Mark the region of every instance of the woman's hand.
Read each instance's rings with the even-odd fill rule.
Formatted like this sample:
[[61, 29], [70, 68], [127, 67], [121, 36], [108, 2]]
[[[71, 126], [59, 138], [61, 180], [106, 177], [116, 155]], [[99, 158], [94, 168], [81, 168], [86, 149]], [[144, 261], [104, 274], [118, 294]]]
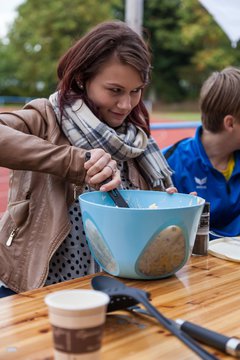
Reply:
[[170, 187], [166, 189], [166, 192], [170, 194], [177, 193], [178, 191], [176, 187]]
[[[177, 193], [178, 191], [176, 187], [170, 187], [166, 189], [166, 192], [170, 194]], [[197, 196], [197, 192], [193, 191], [195, 192], [191, 192], [188, 194], [192, 195]]]
[[[109, 191], [119, 186], [121, 182], [120, 173], [118, 169], [117, 170], [117, 165], [116, 161], [112, 159], [110, 154], [106, 152], [102, 149], [93, 149], [88, 151], [91, 155], [89, 160], [85, 161], [84, 166], [87, 172], [85, 179], [86, 183], [93, 187], [102, 191]], [[106, 180], [110, 180], [105, 183], [103, 184]]]

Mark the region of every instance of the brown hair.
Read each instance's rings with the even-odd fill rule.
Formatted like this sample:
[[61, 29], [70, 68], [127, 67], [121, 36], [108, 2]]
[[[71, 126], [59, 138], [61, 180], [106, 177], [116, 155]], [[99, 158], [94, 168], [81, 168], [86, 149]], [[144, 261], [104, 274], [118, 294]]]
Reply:
[[[71, 104], [77, 98], [83, 99], [84, 101], [96, 115], [98, 115], [95, 107], [88, 98], [84, 89], [84, 84], [90, 79], [97, 74], [102, 64], [109, 60], [114, 54], [121, 63], [131, 65], [139, 72], [143, 82], [147, 85], [149, 81], [151, 65], [150, 64], [150, 53], [147, 45], [140, 36], [123, 22], [119, 21], [109, 21], [100, 24], [95, 27], [89, 32], [75, 43], [63, 56], [60, 60], [57, 71], [58, 75], [60, 81], [58, 87], [60, 91], [60, 109], [63, 113], [65, 104]], [[128, 117], [128, 121], [141, 127], [148, 135], [150, 134], [149, 115], [144, 105], [141, 96], [141, 100]], [[79, 82], [83, 85], [79, 87]]]
[[233, 67], [229, 67], [219, 72], [214, 72], [203, 84], [200, 94], [200, 99], [201, 117], [203, 125], [207, 130], [214, 132], [220, 132], [223, 128], [223, 120], [226, 115], [231, 115], [240, 120], [240, 69]]

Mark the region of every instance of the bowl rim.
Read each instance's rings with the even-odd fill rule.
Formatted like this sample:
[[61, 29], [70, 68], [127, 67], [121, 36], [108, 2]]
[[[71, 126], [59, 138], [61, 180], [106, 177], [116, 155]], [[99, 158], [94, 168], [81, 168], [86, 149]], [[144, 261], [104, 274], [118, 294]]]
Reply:
[[146, 193], [155, 193], [157, 192], [160, 196], [164, 195], [165, 196], [176, 196], [192, 198], [197, 198], [197, 203], [190, 206], [188, 205], [183, 206], [179, 207], [174, 207], [168, 208], [170, 207], [152, 208], [144, 208], [128, 207], [130, 208], [123, 207], [119, 207], [111, 205], [98, 204], [93, 202], [86, 199], [84, 198], [96, 193], [100, 194], [104, 194], [104, 192], [100, 191], [95, 191], [85, 192], [81, 194], [78, 196], [80, 204], [82, 202], [83, 202], [94, 205], [101, 208], [110, 208], [114, 210], [129, 211], [135, 210], [136, 211], [154, 211], [173, 210], [182, 209], [193, 208], [201, 206], [205, 206], [204, 205], [206, 201], [205, 199], [196, 195], [181, 193], [176, 192], [178, 193], [169, 194], [165, 192], [161, 191], [149, 190], [140, 190], [136, 189], [136, 190], [131, 189], [131, 190], [122, 189], [121, 188], [120, 193], [127, 192], [133, 192], [138, 191]]

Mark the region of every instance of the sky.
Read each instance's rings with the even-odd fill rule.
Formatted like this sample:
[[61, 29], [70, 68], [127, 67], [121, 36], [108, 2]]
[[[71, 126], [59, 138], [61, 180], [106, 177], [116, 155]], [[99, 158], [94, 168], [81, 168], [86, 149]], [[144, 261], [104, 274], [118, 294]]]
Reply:
[[7, 32], [8, 29], [7, 28], [8, 24], [13, 22], [15, 15], [15, 8], [25, 1], [23, 0], [0, 0], [0, 36], [1, 38], [5, 36]]
[[217, 23], [219, 25], [229, 38], [231, 42], [233, 47], [237, 47], [237, 43], [240, 39], [240, 24], [239, 20], [240, 16], [240, 0], [199, 0], [202, 4], [213, 17]]

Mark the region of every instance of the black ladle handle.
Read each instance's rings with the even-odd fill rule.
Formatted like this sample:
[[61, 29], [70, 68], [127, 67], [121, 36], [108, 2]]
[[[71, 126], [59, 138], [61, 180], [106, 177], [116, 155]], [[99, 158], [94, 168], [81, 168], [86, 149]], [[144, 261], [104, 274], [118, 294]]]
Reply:
[[[180, 319], [176, 319], [175, 322], [180, 329], [196, 340], [200, 341], [202, 343], [213, 347], [225, 353], [235, 357], [240, 358], [240, 339], [233, 337], [229, 337], [196, 324], [185, 320]], [[126, 308], [128, 311], [153, 317], [148, 311], [136, 305], [131, 305]]]
[[233, 337], [229, 337], [200, 326], [190, 322], [179, 319], [177, 319], [176, 322], [180, 329], [181, 329], [197, 340], [211, 346], [224, 352], [228, 354], [236, 357], [240, 357], [240, 339], [238, 339]]
[[203, 348], [191, 337], [177, 326], [177, 325], [173, 320], [169, 319], [159, 312], [148, 300], [150, 294], [143, 290], [137, 289], [139, 288], [130, 287], [126, 285], [120, 281], [114, 278], [100, 275], [101, 276], [95, 276], [92, 280], [92, 286], [95, 290], [99, 290], [104, 292], [110, 296], [110, 306], [108, 311], [113, 311], [123, 309], [125, 309], [129, 306], [135, 305], [137, 303], [143, 304], [150, 314], [157, 319], [159, 323], [163, 326], [180, 340], [193, 351], [197, 354], [204, 360], [216, 360], [218, 358], [208, 352]]
[[[114, 189], [107, 192], [114, 202], [117, 207], [120, 207], [129, 208], [129, 206], [128, 204], [122, 196], [118, 190], [119, 189]], [[86, 161], [90, 160], [91, 156], [91, 154], [88, 150], [85, 154], [85, 161]], [[103, 182], [103, 184], [108, 182], [112, 179], [109, 178]]]
[[108, 191], [109, 196], [110, 196], [118, 208], [119, 207], [129, 208], [129, 206], [118, 190], [118, 189], [114, 188], [116, 189], [114, 189], [110, 191]]
[[138, 301], [142, 303], [149, 312], [151, 314], [168, 330], [178, 338], [188, 347], [197, 354], [204, 360], [218, 360], [218, 358], [211, 354], [203, 348], [192, 338], [186, 333], [184, 332], [176, 326], [174, 322], [167, 318], [158, 311], [141, 293], [137, 293], [136, 292], [135, 297]]

